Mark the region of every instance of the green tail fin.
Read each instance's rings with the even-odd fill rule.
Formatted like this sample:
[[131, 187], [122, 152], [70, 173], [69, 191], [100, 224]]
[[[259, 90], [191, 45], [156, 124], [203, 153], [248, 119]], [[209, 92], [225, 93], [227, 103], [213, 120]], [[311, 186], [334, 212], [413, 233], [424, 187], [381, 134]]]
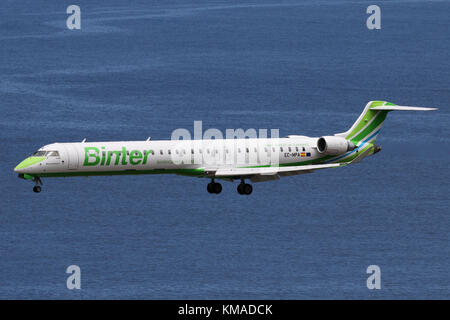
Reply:
[[387, 115], [388, 111], [386, 110], [372, 110], [371, 108], [375, 107], [384, 106], [397, 106], [394, 104], [389, 102], [383, 101], [370, 101], [366, 106], [361, 114], [357, 120], [352, 126], [349, 130], [343, 133], [336, 134], [336, 136], [340, 136], [344, 137], [352, 142], [356, 145], [362, 141], [375, 140], [380, 130]]
[[357, 120], [348, 131], [334, 135], [344, 137], [357, 145], [362, 142], [366, 143], [375, 141], [378, 134], [389, 111], [428, 111], [437, 110], [437, 108], [414, 107], [410, 106], [399, 106], [389, 102], [383, 101], [370, 101], [366, 106]]
[[379, 151], [379, 147], [375, 146], [374, 142], [378, 134], [389, 111], [426, 111], [437, 110], [437, 108], [411, 107], [412, 106], [399, 106], [389, 102], [383, 101], [370, 101], [366, 106], [361, 114], [356, 121], [348, 131], [341, 133], [335, 135], [351, 141], [356, 147], [355, 149], [344, 154], [327, 160], [326, 163], [333, 162], [347, 162], [356, 160], [356, 163], [366, 156]]

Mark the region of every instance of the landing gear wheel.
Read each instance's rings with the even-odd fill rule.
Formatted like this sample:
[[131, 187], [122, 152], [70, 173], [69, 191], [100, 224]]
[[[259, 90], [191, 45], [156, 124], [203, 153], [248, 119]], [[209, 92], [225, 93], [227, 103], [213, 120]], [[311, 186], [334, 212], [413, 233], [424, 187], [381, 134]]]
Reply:
[[240, 183], [237, 188], [237, 190], [239, 194], [244, 195], [244, 188], [245, 184], [244, 183]]
[[207, 190], [209, 193], [213, 193], [217, 194], [221, 193], [222, 189], [222, 187], [220, 183], [219, 183], [212, 182], [207, 185]]
[[221, 193], [222, 189], [222, 187], [220, 183], [214, 183], [212, 188], [213, 192], [217, 194]]
[[252, 192], [252, 186], [249, 184], [244, 184], [243, 189], [244, 194], [246, 195], [250, 195]]
[[41, 192], [41, 187], [39, 186], [34, 186], [33, 189], [34, 192], [37, 193]]

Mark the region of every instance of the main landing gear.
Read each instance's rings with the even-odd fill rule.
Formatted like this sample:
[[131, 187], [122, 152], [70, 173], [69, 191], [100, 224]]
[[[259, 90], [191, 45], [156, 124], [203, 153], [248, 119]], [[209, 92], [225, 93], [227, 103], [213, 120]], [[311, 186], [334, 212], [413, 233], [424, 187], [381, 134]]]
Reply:
[[250, 195], [252, 192], [252, 186], [249, 184], [245, 183], [244, 179], [242, 179], [240, 184], [238, 185], [237, 190], [239, 194], [244, 195]]
[[[253, 189], [252, 185], [245, 183], [244, 179], [241, 179], [241, 183], [238, 185], [237, 190], [239, 194], [244, 195], [249, 195], [251, 194]], [[222, 184], [215, 182], [213, 178], [210, 183], [207, 186], [207, 191], [212, 194], [217, 194], [221, 193], [222, 189]]]
[[222, 185], [219, 183], [214, 182], [214, 179], [212, 179], [212, 180], [207, 186], [207, 190], [209, 193], [213, 193], [217, 194], [221, 193], [222, 189]]
[[43, 184], [40, 178], [38, 177], [34, 177], [33, 181], [35, 182], [35, 186], [33, 188], [33, 192], [37, 193], [41, 192], [41, 186], [39, 185], [43, 185]]

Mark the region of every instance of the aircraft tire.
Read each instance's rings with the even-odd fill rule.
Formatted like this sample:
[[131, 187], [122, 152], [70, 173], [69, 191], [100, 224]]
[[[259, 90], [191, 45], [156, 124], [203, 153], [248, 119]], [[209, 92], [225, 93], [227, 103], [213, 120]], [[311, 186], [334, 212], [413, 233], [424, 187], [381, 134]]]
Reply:
[[244, 183], [240, 183], [237, 188], [237, 190], [239, 194], [244, 195], [244, 188], [245, 184]]
[[245, 184], [243, 187], [243, 191], [245, 195], [250, 195], [252, 192], [252, 186], [249, 184]]
[[219, 183], [214, 183], [212, 187], [213, 192], [217, 194], [221, 193], [222, 189], [222, 185]]

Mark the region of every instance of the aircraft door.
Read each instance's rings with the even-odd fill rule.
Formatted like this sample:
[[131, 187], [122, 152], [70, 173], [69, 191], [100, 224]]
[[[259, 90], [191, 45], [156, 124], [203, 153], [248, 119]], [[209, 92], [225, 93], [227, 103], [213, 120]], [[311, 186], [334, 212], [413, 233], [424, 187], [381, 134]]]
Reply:
[[68, 163], [68, 167], [66, 167], [70, 170], [73, 170], [78, 169], [79, 165], [79, 161], [78, 152], [75, 144], [65, 144], [64, 146], [66, 150], [66, 160]]

